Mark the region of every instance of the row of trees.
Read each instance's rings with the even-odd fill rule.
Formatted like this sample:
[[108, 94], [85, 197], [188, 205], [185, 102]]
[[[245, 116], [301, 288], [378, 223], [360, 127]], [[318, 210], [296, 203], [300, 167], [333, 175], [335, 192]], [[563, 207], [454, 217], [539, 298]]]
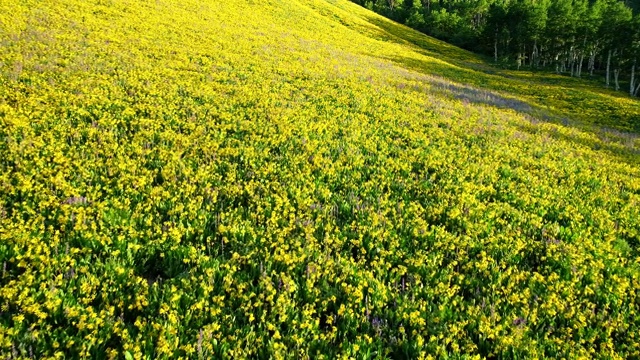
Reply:
[[632, 96], [637, 96], [640, 90], [640, 80], [638, 74], [640, 51], [640, 0], [627, 1], [613, 0], [352, 0], [390, 18], [428, 34], [465, 48], [492, 56], [496, 62], [507, 62], [518, 67], [548, 68], [577, 77], [594, 76], [594, 72], [604, 75], [606, 87], [612, 86], [619, 91], [623, 83]]

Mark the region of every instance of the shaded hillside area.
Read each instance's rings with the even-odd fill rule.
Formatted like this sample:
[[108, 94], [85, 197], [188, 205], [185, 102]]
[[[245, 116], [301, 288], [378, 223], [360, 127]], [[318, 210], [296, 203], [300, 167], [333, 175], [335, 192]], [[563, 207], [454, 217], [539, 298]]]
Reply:
[[636, 75], [637, 61], [640, 56], [640, 26], [639, 2], [635, 0], [542, 0], [533, 2], [524, 0], [494, 0], [472, 1], [442, 0], [409, 1], [399, 0], [351, 0], [356, 3], [412, 28], [467, 49], [491, 56], [492, 63], [515, 68], [524, 68], [551, 71], [578, 78], [587, 78], [599, 81], [603, 87], [621, 90], [635, 97], [640, 91]]
[[629, 358], [639, 357], [640, 309], [640, 147], [639, 102], [589, 82], [554, 75], [496, 69], [480, 57], [401, 26], [345, 0], [187, 1], [65, 0], [50, 2], [8, 0], [0, 3], [0, 341], [1, 358], [256, 358]]
[[[369, 33], [372, 38], [391, 43], [402, 45], [403, 51], [397, 50], [395, 54], [378, 51], [366, 54], [390, 60], [405, 68], [409, 68], [423, 74], [439, 76], [455, 83], [473, 86], [483, 90], [500, 92], [504, 96], [512, 97], [528, 103], [531, 108], [540, 110], [541, 117], [549, 116], [573, 123], [592, 124], [607, 128], [636, 133], [640, 131], [640, 101], [622, 93], [603, 89], [598, 82], [578, 79], [546, 72], [505, 70], [494, 67], [483, 57], [422, 34], [405, 26], [365, 11], [358, 18], [381, 32], [378, 36], [373, 31]], [[356, 20], [341, 19], [341, 24], [348, 28], [356, 25]], [[344, 11], [344, 7], [353, 8], [350, 4], [337, 4], [335, 6]], [[354, 16], [352, 11], [344, 16]], [[522, 109], [514, 106], [515, 111]]]

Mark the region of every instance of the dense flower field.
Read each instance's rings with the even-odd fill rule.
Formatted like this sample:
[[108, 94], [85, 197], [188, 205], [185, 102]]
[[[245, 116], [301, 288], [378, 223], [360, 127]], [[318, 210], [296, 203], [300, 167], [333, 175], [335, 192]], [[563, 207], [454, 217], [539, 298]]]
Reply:
[[[301, 0], [228, 1], [4, 0], [0, 5], [0, 358], [329, 358], [477, 358], [481, 357], [640, 358], [640, 174], [637, 136], [614, 131], [610, 136], [576, 124], [592, 113], [593, 122], [622, 130], [633, 129], [640, 113], [638, 102], [584, 84], [584, 96], [567, 92], [561, 78], [539, 80], [522, 73], [490, 72], [479, 58], [405, 29], [345, 1]], [[566, 113], [565, 125], [555, 117]]]

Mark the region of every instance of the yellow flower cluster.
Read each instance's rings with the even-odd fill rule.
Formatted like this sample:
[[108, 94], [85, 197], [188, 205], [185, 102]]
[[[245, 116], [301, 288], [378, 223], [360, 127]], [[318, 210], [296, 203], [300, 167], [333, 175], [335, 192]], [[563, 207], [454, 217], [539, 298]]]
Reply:
[[[601, 132], [558, 124], [557, 114], [622, 130], [637, 130], [640, 104], [584, 84], [580, 95], [563, 90], [572, 79], [531, 77], [492, 69], [475, 56], [394, 24], [344, 0], [268, 0], [262, 1], [4, 0], [0, 6], [0, 358], [319, 358], [404, 358], [481, 357], [640, 358], [640, 175], [637, 137], [620, 132]], [[617, 106], [600, 108], [605, 100]]]

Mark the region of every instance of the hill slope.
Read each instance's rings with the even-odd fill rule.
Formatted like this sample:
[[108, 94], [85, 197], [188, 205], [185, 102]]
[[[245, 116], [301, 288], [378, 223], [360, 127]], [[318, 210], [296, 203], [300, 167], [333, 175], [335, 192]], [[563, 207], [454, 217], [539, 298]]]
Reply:
[[8, 1], [0, 3], [0, 263], [0, 352], [2, 356], [132, 357], [136, 358], [353, 357], [483, 356], [492, 357], [639, 357], [640, 175], [637, 136], [598, 129], [602, 125], [624, 131], [638, 130], [639, 102], [571, 79], [495, 70], [473, 55], [406, 29], [345, 1], [295, 0], [240, 1]]

